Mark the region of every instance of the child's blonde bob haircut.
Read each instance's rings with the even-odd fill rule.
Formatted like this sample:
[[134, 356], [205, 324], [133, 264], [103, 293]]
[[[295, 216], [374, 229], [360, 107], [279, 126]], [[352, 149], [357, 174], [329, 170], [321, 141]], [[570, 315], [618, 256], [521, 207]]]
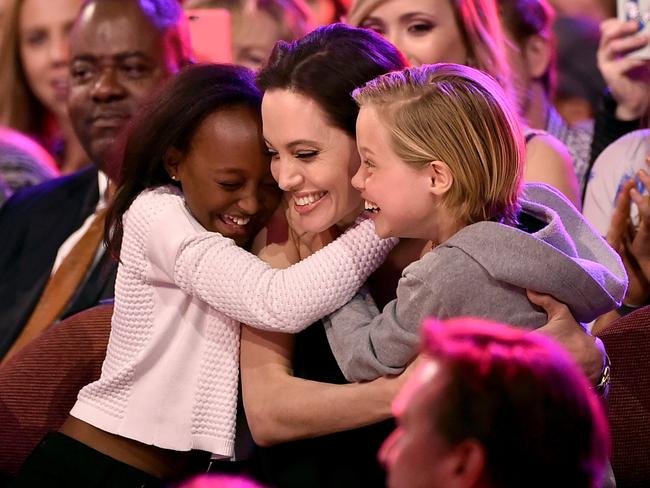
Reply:
[[525, 155], [524, 142], [516, 111], [511, 107], [498, 83], [491, 77], [473, 68], [452, 64], [434, 64], [385, 74], [356, 89], [352, 95], [360, 107], [372, 106], [391, 134], [391, 144], [398, 158], [420, 170], [434, 161], [442, 161], [447, 164], [453, 176], [451, 188], [443, 197], [442, 203], [466, 224], [492, 219], [513, 225], [516, 221]]

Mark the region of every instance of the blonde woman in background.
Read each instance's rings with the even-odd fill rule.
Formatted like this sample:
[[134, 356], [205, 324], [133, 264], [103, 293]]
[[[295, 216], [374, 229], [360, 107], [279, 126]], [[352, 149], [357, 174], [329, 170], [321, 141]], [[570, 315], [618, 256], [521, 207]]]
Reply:
[[189, 0], [184, 3], [184, 9], [209, 8], [220, 8], [228, 10], [231, 16], [232, 40], [232, 63], [247, 67], [253, 70], [259, 70], [266, 62], [277, 40], [291, 41], [301, 37], [313, 29], [315, 25], [311, 10], [303, 0]]
[[[514, 104], [517, 99], [514, 92], [512, 76], [506, 53], [506, 38], [501, 26], [495, 0], [357, 0], [352, 4], [347, 20], [350, 25], [374, 30], [396, 45], [414, 66], [444, 62], [463, 64], [482, 70], [497, 80]], [[524, 174], [525, 182], [543, 182], [554, 186], [567, 196], [575, 206], [580, 207], [580, 198], [577, 179], [568, 150], [558, 139], [544, 132], [526, 129], [526, 143], [527, 156]]]
[[66, 103], [68, 88], [68, 34], [83, 0], [6, 0], [6, 7], [2, 19], [0, 53], [0, 85], [3, 95], [0, 99], [0, 123], [33, 137], [53, 155], [62, 174], [71, 173], [89, 164], [88, 158], [74, 134], [67, 112]]

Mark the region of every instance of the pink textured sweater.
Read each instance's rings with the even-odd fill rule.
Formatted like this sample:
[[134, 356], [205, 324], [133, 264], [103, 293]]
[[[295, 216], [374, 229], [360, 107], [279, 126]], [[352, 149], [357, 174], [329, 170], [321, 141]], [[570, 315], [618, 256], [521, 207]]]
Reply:
[[379, 240], [370, 221], [363, 221], [317, 253], [285, 270], [273, 269], [220, 234], [206, 232], [188, 211], [181, 193], [173, 187], [161, 187], [141, 193], [125, 216], [123, 242], [115, 292], [115, 306], [109, 343], [100, 379], [82, 389], [70, 414], [103, 430], [148, 444], [181, 451], [199, 448], [227, 458], [233, 454], [238, 383], [240, 322], [270, 330], [297, 332], [347, 302], [394, 245], [394, 240]]

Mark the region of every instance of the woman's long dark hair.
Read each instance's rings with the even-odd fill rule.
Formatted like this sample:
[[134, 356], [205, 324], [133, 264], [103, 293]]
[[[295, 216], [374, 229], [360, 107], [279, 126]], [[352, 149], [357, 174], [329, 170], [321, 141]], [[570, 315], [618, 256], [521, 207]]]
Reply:
[[356, 134], [356, 120], [359, 108], [351, 96], [353, 90], [380, 75], [405, 68], [407, 63], [398, 49], [383, 38], [370, 30], [352, 27], [342, 24], [332, 24], [316, 29], [303, 37], [291, 43], [280, 41], [276, 44], [267, 64], [258, 74], [257, 85], [264, 91], [275, 89], [293, 90], [316, 101], [328, 116], [332, 125], [344, 131], [353, 138]]
[[123, 216], [139, 193], [146, 189], [168, 184], [178, 184], [169, 177], [164, 165], [165, 156], [172, 147], [184, 154], [189, 151], [193, 136], [200, 125], [209, 115], [224, 108], [240, 105], [251, 107], [259, 114], [261, 105], [261, 93], [255, 85], [253, 72], [243, 67], [229, 65], [199, 64], [186, 67], [168, 82], [133, 120], [126, 133], [119, 163], [116, 192], [107, 212], [104, 239], [110, 251], [115, 257], [119, 256], [123, 231]]

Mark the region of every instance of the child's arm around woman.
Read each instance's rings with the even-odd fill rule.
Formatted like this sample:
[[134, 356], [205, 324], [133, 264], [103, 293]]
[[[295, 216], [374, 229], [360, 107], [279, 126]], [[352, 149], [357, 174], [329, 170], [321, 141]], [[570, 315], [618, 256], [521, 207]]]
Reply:
[[124, 259], [132, 246], [143, 246], [144, 257], [147, 262], [146, 281], [159, 286], [175, 285], [186, 293], [196, 297], [223, 313], [237, 320], [262, 329], [289, 332], [297, 332], [346, 303], [384, 259], [397, 240], [377, 238], [372, 221], [363, 221], [322, 250], [285, 270], [273, 269], [258, 258], [237, 246], [234, 241], [217, 233], [205, 231], [186, 208], [182, 194], [170, 185], [142, 193], [134, 202], [125, 217], [125, 236], [122, 251]]

